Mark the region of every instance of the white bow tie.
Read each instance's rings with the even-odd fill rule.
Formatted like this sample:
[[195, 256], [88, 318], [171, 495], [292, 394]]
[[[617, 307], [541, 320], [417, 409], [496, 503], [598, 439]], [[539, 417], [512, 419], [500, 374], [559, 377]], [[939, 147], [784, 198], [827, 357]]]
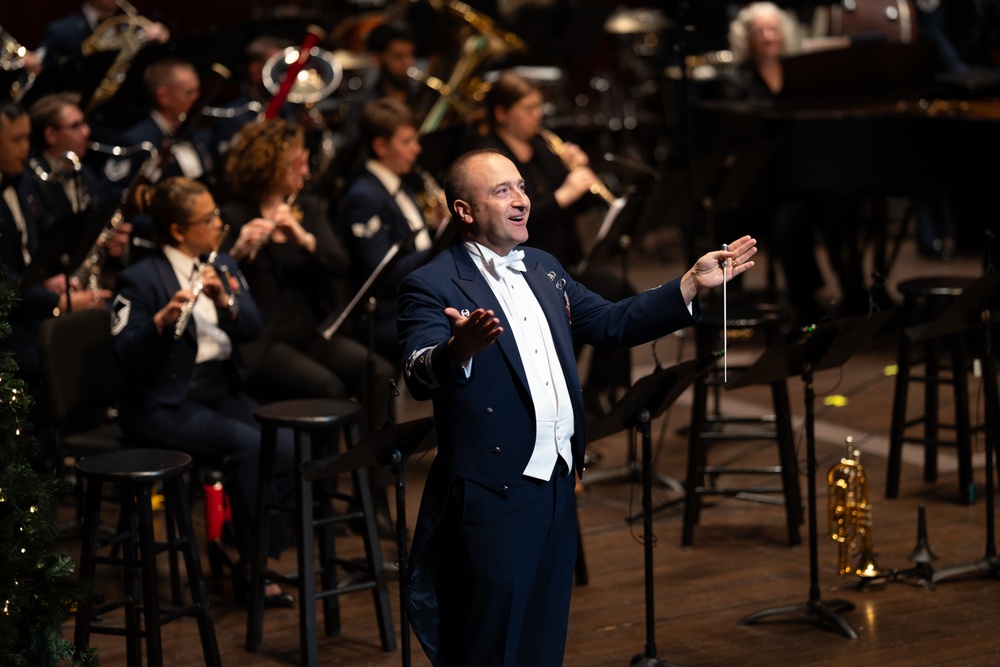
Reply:
[[500, 269], [504, 267], [514, 271], [523, 272], [527, 271], [523, 259], [525, 254], [523, 250], [512, 250], [507, 256], [494, 258], [488, 262], [497, 278], [500, 278]]

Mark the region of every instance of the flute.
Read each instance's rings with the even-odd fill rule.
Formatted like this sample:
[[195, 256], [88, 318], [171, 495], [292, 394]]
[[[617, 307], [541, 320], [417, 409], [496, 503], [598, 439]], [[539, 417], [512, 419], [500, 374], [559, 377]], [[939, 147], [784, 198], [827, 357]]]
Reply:
[[[277, 221], [271, 219], [269, 228], [262, 234], [258, 237], [251, 248], [247, 258], [248, 263], [252, 263], [256, 258], [263, 247], [269, 240], [273, 233], [278, 227]], [[293, 207], [299, 192], [294, 192], [287, 198], [286, 203], [289, 207]], [[293, 208], [293, 214], [296, 212]]]
[[[194, 308], [197, 301], [204, 288], [204, 281], [202, 276], [201, 269], [204, 265], [201, 265], [194, 283], [191, 290], [193, 295], [191, 299], [183, 304], [179, 317], [175, 324], [174, 336], [173, 337], [175, 341], [180, 339], [193, 313]], [[223, 242], [229, 230], [229, 225], [224, 225], [219, 242], [209, 255], [205, 263], [214, 268], [216, 262]]]

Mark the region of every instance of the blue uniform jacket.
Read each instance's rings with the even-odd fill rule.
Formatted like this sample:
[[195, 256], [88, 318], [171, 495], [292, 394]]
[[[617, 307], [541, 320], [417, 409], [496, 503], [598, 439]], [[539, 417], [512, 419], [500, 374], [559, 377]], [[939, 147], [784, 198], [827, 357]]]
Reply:
[[[502, 307], [461, 241], [406, 277], [399, 290], [400, 308], [398, 328], [404, 351], [403, 367], [406, 385], [416, 400], [433, 400], [438, 449], [425, 489], [416, 525], [408, 581], [408, 604], [415, 631], [426, 648], [436, 645], [437, 608], [432, 559], [425, 559], [435, 528], [444, 512], [452, 480], [456, 475], [502, 495], [522, 474], [532, 453], [535, 437], [535, 419], [524, 368]], [[702, 313], [696, 298], [690, 313], [681, 295], [678, 279], [612, 304], [574, 280], [550, 253], [525, 247], [525, 277], [546, 316], [571, 396], [574, 415], [573, 455], [576, 472], [582, 475], [584, 452], [584, 410], [573, 345], [574, 337], [587, 344], [639, 345], [699, 321]], [[505, 332], [488, 348], [475, 354], [468, 379], [445, 345], [451, 334], [451, 323], [443, 311], [447, 307], [470, 313], [478, 308], [493, 310]]]
[[[124, 414], [137, 414], [155, 406], [177, 406], [186, 399], [197, 352], [197, 337], [193, 317], [179, 340], [174, 341], [174, 326], [169, 326], [161, 334], [157, 330], [152, 318], [172, 297], [180, 286], [172, 267], [164, 254], [158, 252], [118, 274], [112, 308], [112, 328], [115, 357], [125, 376], [125, 387], [121, 409]], [[262, 318], [249, 292], [242, 285], [237, 296], [239, 315], [235, 322], [220, 316], [219, 325], [229, 336], [233, 344], [233, 360], [238, 369], [242, 369], [238, 345], [258, 337], [262, 326]], [[217, 266], [225, 264], [233, 276], [239, 276], [237, 264], [229, 255], [219, 254]]]

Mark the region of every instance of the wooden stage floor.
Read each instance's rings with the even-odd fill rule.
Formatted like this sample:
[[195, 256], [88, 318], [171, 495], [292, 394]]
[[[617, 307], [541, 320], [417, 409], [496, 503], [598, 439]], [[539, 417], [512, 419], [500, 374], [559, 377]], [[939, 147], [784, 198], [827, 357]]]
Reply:
[[[886, 570], [911, 568], [908, 557], [916, 544], [918, 508], [925, 505], [930, 549], [938, 556], [934, 569], [977, 562], [987, 553], [982, 436], [976, 439], [975, 504], [959, 504], [955, 452], [942, 449], [937, 482], [923, 482], [922, 453], [915, 445], [906, 447], [898, 499], [884, 498], [893, 377], [885, 372], [895, 363], [896, 335], [890, 331], [877, 337], [840, 368], [815, 374], [818, 596], [823, 600], [844, 599], [855, 606], [841, 615], [860, 635], [853, 641], [812, 621], [806, 614], [780, 615], [754, 625], [740, 625], [740, 618], [754, 611], [804, 603], [810, 599], [808, 525], [802, 525], [802, 546], [787, 546], [783, 507], [735, 498], [709, 498], [689, 549], [681, 547], [682, 502], [653, 514], [653, 637], [656, 654], [663, 663], [707, 667], [786, 665], [875, 666], [1000, 665], [997, 619], [1000, 615], [1000, 580], [994, 575], [955, 578], [930, 586], [911, 578], [859, 588], [857, 578], [837, 576], [837, 545], [827, 537], [827, 472], [843, 453], [846, 436], [860, 449], [869, 484], [876, 561]], [[638, 472], [585, 485], [579, 495], [579, 510], [589, 582], [574, 591], [565, 664], [577, 667], [624, 667], [647, 649], [642, 523], [626, 520], [640, 510]], [[299, 664], [296, 610], [267, 609], [262, 652], [254, 654], [243, 650], [246, 610], [233, 602], [228, 583], [212, 588], [213, 611], [223, 664], [245, 667]], [[342, 634], [337, 637], [318, 636], [319, 664], [382, 667], [402, 664], [401, 650], [385, 653], [380, 648], [370, 593], [342, 596]], [[689, 392], [651, 425], [656, 471], [683, 480], [687, 446], [683, 431], [691, 418]], [[889, 284], [916, 275], [978, 275], [978, 259], [962, 256], [946, 263], [923, 260], [906, 248]], [[164, 627], [165, 665], [190, 665], [202, 662], [194, 620], [184, 619]], [[774, 445], [759, 442], [724, 444], [712, 449], [712, 460], [738, 464], [774, 464]], [[590, 444], [597, 460], [590, 472], [627, 470], [631, 442], [626, 432]], [[642, 289], [680, 272], [678, 263], [641, 255], [633, 263], [632, 281]], [[724, 393], [723, 408], [728, 414], [770, 412], [768, 394], [760, 387]], [[789, 381], [803, 498], [806, 494], [803, 384], [799, 379]], [[407, 466], [407, 517], [412, 525], [431, 452]], [[693, 356], [693, 338], [672, 335], [655, 345], [662, 364]], [[105, 665], [124, 665], [124, 643], [119, 637], [94, 637]], [[649, 345], [633, 349], [634, 379], [649, 372], [653, 363]], [[753, 340], [733, 347], [729, 362], [752, 361], [762, 351]], [[427, 415], [427, 407], [402, 396], [397, 417], [403, 421]], [[974, 414], [982, 417], [983, 401], [979, 378], [969, 377]], [[678, 492], [658, 485], [653, 492], [654, 507], [678, 499]], [[416, 641], [410, 638], [413, 667], [429, 665]], [[357, 537], [340, 538], [338, 548], [361, 554]], [[398, 588], [394, 579], [389, 586], [398, 629]], [[382, 541], [384, 560], [393, 561], [396, 545]], [[204, 524], [200, 502], [193, 510], [199, 532]], [[114, 587], [109, 578], [98, 580], [96, 590]], [[69, 540], [63, 546], [78, 555], [79, 543]], [[294, 570], [290, 553], [281, 562]], [[844, 406], [826, 399], [844, 396]], [[763, 278], [763, 261], [754, 281]], [[747, 483], [774, 484], [758, 478]], [[913, 402], [909, 414], [920, 412]], [[733, 289], [730, 300], [742, 297]]]

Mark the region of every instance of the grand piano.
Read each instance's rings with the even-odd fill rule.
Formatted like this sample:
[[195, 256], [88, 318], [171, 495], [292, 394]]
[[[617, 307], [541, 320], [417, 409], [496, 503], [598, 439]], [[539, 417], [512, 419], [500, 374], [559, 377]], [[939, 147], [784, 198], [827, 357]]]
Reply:
[[[785, 60], [785, 87], [780, 97], [769, 103], [702, 101], [690, 109], [693, 163], [717, 166], [717, 174], [696, 198], [732, 211], [789, 196], [818, 195], [835, 200], [882, 202], [886, 196], [910, 197], [929, 192], [946, 192], [958, 206], [960, 234], [977, 234], [985, 225], [995, 231], [999, 221], [997, 189], [1000, 184], [1000, 72], [978, 70], [951, 78], [932, 74], [933, 55], [926, 43], [858, 42], [847, 48], [796, 55]], [[887, 275], [894, 253], [891, 242], [886, 250], [884, 206], [866, 207], [870, 213], [862, 240], [876, 244], [875, 269]]]

